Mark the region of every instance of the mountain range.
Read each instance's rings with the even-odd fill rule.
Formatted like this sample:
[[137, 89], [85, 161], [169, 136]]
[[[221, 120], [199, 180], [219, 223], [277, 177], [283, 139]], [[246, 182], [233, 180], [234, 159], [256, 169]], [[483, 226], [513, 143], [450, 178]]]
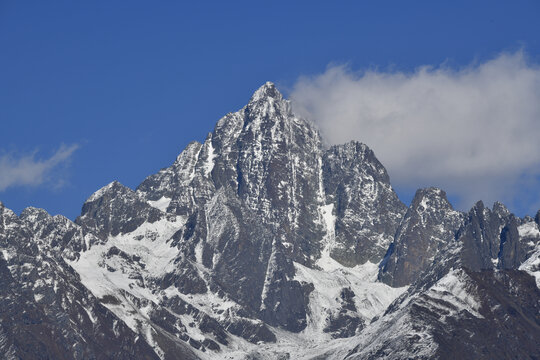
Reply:
[[5, 359], [515, 359], [540, 359], [540, 210], [535, 217], [517, 217], [499, 202], [488, 208], [480, 201], [468, 212], [455, 211], [441, 188], [420, 188], [407, 208], [392, 187], [386, 170], [369, 147], [357, 141], [327, 147], [315, 125], [295, 114], [291, 105], [272, 83], [266, 83], [254, 93], [245, 107], [221, 118], [203, 143], [191, 142], [170, 166], [146, 178], [135, 190], [114, 181], [94, 193], [83, 204], [81, 214], [75, 221], [35, 208], [26, 208], [19, 216], [0, 203], [0, 356]]

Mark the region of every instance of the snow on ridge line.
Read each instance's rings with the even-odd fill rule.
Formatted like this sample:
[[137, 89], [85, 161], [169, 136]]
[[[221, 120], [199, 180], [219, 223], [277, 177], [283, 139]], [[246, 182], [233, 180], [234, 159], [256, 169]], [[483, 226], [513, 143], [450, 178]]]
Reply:
[[[177, 254], [167, 241], [183, 224], [183, 221], [171, 222], [165, 218], [154, 223], [145, 223], [131, 233], [109, 237], [106, 243], [94, 246], [87, 251], [82, 253], [79, 259], [67, 262], [81, 275], [81, 280], [85, 286], [91, 290], [97, 297], [101, 297], [119, 289], [132, 293], [132, 289], [127, 285], [133, 281], [128, 278], [129, 274], [121, 271], [110, 272], [105, 268], [94, 266], [103, 260], [107, 251], [114, 246], [125, 252], [139, 256], [145, 266], [140, 271], [150, 276], [157, 276], [171, 270], [171, 263]], [[134, 294], [153, 300], [153, 296], [147, 293], [147, 289], [139, 289], [145, 294]], [[154, 237], [157, 232], [159, 236]]]
[[540, 244], [537, 244], [536, 249], [531, 256], [520, 265], [519, 269], [528, 273], [535, 278], [537, 287], [540, 289]]
[[96, 200], [103, 196], [103, 194], [109, 190], [117, 183], [119, 184], [118, 181], [115, 180], [103, 187], [98, 190], [91, 195], [86, 201], [87, 202], [91, 202]]

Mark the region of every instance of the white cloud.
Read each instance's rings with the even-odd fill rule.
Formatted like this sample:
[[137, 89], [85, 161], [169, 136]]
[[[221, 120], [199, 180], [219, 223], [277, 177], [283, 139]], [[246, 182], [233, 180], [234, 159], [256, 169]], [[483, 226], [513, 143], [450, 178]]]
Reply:
[[344, 66], [329, 67], [323, 74], [300, 78], [294, 87], [291, 95], [296, 111], [317, 123], [326, 139], [332, 144], [343, 143], [353, 139], [362, 141], [372, 148], [390, 173], [393, 184], [403, 188], [421, 187], [430, 185], [439, 186], [461, 199], [459, 206], [463, 208], [480, 199], [489, 202], [498, 200], [530, 206], [540, 199], [540, 193], [537, 180], [532, 182], [536, 187], [523, 195], [523, 184], [528, 184], [540, 174], [540, 66], [529, 63], [522, 51], [512, 54], [502, 54], [492, 60], [457, 70], [442, 66], [436, 67], [424, 66], [411, 73], [373, 70], [357, 73]]
[[52, 171], [60, 165], [67, 162], [79, 145], [74, 145], [68, 146], [62, 145], [49, 159], [36, 159], [36, 153], [17, 157], [12, 154], [5, 154], [0, 156], [0, 191], [3, 191], [10, 187], [17, 186], [36, 186], [42, 184], [50, 178]]

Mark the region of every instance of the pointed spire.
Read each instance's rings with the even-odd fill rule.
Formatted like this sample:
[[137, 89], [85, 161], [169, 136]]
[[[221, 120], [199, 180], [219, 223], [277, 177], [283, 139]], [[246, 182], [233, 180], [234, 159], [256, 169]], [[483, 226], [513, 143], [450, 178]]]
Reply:
[[497, 201], [493, 204], [492, 211], [493, 212], [497, 214], [501, 217], [506, 217], [510, 215], [511, 213], [507, 207], [502, 203], [498, 201]]
[[85, 202], [86, 203], [87, 203], [95, 201], [101, 197], [105, 194], [111, 191], [116, 191], [119, 189], [127, 189], [126, 187], [116, 180], [112, 181], [112, 182], [93, 193]]
[[251, 98], [249, 103], [252, 103], [260, 101], [262, 99], [268, 98], [272, 98], [278, 101], [284, 100], [283, 99], [283, 97], [281, 93], [276, 88], [274, 83], [270, 82], [266, 82], [265, 84], [261, 86], [258, 90], [255, 91]]
[[280, 93], [272, 82], [267, 82], [254, 93], [245, 109], [247, 116], [246, 123], [253, 123], [257, 124], [256, 129], [261, 122], [263, 123], [268, 121], [272, 122], [293, 118], [292, 110], [289, 101], [283, 98], [283, 95]]
[[443, 208], [453, 210], [453, 207], [447, 198], [446, 192], [439, 188], [435, 187], [428, 187], [426, 188], [421, 188], [417, 190], [413, 199], [411, 203], [411, 208], [417, 208], [420, 206], [425, 207], [429, 205], [432, 206], [436, 206], [436, 208], [441, 209]]

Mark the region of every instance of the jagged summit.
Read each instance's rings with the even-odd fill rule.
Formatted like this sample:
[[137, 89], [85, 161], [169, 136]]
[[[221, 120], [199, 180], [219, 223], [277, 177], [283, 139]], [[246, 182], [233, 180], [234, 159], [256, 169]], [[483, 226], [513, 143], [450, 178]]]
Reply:
[[445, 208], [450, 210], [454, 210], [452, 204], [448, 201], [447, 197], [446, 192], [439, 188], [435, 187], [428, 187], [426, 188], [422, 188], [417, 190], [415, 194], [411, 203], [411, 208], [419, 209], [421, 211], [425, 211], [428, 207], [433, 206], [440, 208]]
[[502, 217], [507, 217], [511, 215], [512, 214], [508, 208], [502, 203], [498, 201], [495, 201], [492, 207], [492, 211], [499, 214]]
[[417, 189], [417, 190], [414, 197], [413, 202], [418, 199], [420, 199], [424, 197], [429, 197], [433, 196], [442, 198], [447, 199], [445, 191], [437, 187], [425, 187], [427, 188], [423, 188]]
[[244, 120], [247, 127], [251, 127], [255, 130], [266, 126], [263, 124], [278, 124], [284, 122], [288, 123], [300, 120], [293, 114], [291, 105], [289, 101], [283, 98], [282, 94], [277, 89], [273, 83], [268, 82], [258, 89], [255, 92], [244, 109]]
[[375, 155], [371, 148], [366, 144], [357, 140], [351, 140], [344, 144], [336, 145], [331, 146], [334, 148], [340, 148], [340, 151], [347, 152], [357, 157], [367, 157], [372, 159], [376, 159]]
[[19, 217], [24, 220], [29, 220], [27, 221], [35, 222], [39, 221], [51, 216], [46, 210], [39, 208], [32, 207], [31, 207], [24, 208]]
[[117, 191], [119, 189], [126, 188], [126, 187], [116, 180], [115, 180], [104, 186], [92, 194], [85, 202], [86, 203], [95, 201], [100, 198], [105, 194], [111, 192]]
[[257, 102], [263, 99], [267, 98], [271, 98], [277, 101], [283, 100], [283, 96], [276, 87], [274, 83], [270, 82], [267, 82], [264, 84], [254, 92], [249, 102], [250, 103]]
[[448, 200], [444, 191], [434, 187], [417, 190], [409, 208], [400, 223], [393, 241], [381, 265], [381, 269], [379, 273], [379, 279], [387, 284], [398, 287], [412, 283], [417, 277], [431, 265], [437, 254], [453, 240], [456, 232], [463, 223], [463, 215], [459, 212], [454, 210]]

